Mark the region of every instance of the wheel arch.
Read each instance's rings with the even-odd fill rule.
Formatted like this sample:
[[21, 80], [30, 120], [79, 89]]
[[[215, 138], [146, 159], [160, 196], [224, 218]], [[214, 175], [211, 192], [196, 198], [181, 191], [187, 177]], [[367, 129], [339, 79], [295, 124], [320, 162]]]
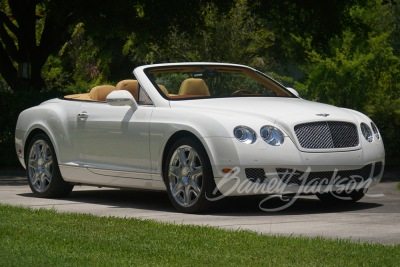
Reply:
[[193, 133], [187, 130], [179, 130], [170, 136], [164, 147], [162, 155], [162, 164], [161, 169], [162, 171], [161, 176], [164, 181], [165, 179], [164, 174], [165, 170], [165, 166], [168, 155], [169, 152], [174, 143], [179, 140], [186, 137], [192, 138], [197, 141], [202, 145], [205, 150], [210, 161], [212, 162], [212, 157], [210, 153], [207, 145], [205, 141], [204, 141]]
[[39, 133], [45, 133], [50, 140], [55, 151], [55, 154], [59, 163], [78, 161], [79, 157], [79, 145], [75, 131], [76, 127], [75, 123], [72, 119], [76, 112], [79, 103], [61, 103], [56, 103], [47, 103], [27, 109], [20, 113], [16, 127], [16, 133], [18, 133], [20, 140], [18, 144], [22, 151], [21, 156], [26, 157], [26, 155], [30, 140], [32, 140], [33, 136]]
[[57, 159], [58, 157], [58, 153], [55, 142], [54, 141], [51, 135], [47, 130], [46, 128], [41, 125], [33, 125], [29, 131], [27, 132], [26, 137], [24, 143], [24, 149], [23, 147], [24, 154], [24, 158], [26, 161], [28, 151], [28, 147], [31, 141], [35, 136], [39, 134], [43, 134], [47, 136], [50, 140], [55, 151]]

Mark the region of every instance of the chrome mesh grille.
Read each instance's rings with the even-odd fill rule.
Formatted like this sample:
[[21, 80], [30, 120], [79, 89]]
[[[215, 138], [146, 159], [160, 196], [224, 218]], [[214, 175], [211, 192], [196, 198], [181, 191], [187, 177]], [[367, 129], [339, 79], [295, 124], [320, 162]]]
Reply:
[[324, 122], [316, 122], [300, 124], [296, 125], [294, 129], [296, 136], [301, 146], [301, 147], [309, 149], [317, 149], [338, 148], [342, 148], [353, 147], [357, 146], [359, 142], [357, 128], [354, 124], [345, 122], [331, 121], [326, 121]]
[[[334, 171], [322, 172], [310, 172], [307, 177], [305, 181], [302, 177], [305, 173], [293, 169], [281, 168], [277, 168], [276, 170], [281, 181], [289, 185], [302, 185], [304, 181], [304, 185], [340, 185], [347, 184], [353, 182], [359, 183], [367, 180], [371, 176], [371, 172], [372, 164], [369, 164], [360, 169], [350, 170], [338, 171], [334, 177]], [[374, 171], [373, 177], [376, 176]], [[376, 164], [379, 166], [379, 163]]]
[[245, 168], [245, 172], [247, 179], [253, 182], [258, 182], [263, 183], [266, 178], [265, 172], [263, 168]]

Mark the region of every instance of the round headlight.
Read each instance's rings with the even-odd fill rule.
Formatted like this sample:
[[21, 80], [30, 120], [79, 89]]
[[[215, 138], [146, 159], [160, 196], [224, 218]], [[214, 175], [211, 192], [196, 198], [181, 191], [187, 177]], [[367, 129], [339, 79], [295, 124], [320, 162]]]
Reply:
[[236, 126], [233, 132], [236, 139], [241, 142], [247, 144], [252, 144], [256, 141], [257, 137], [256, 133], [251, 128], [244, 126]]
[[271, 126], [263, 126], [260, 131], [261, 138], [267, 143], [270, 145], [275, 146], [281, 146], [284, 142], [284, 134], [278, 128]]
[[365, 138], [368, 142], [372, 142], [373, 141], [373, 137], [371, 129], [367, 124], [363, 123], [361, 123], [361, 127], [362, 133]]
[[376, 126], [373, 122], [371, 122], [371, 126], [374, 134], [377, 138], [378, 139], [380, 139], [380, 134], [377, 127]]

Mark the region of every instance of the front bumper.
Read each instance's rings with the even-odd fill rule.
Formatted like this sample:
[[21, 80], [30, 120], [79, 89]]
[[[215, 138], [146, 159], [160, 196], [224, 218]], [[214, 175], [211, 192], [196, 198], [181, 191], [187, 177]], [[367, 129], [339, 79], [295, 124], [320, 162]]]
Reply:
[[[326, 185], [322, 184], [317, 188], [314, 186], [286, 184], [280, 181], [276, 168], [293, 169], [303, 172], [328, 172], [360, 169], [369, 164], [373, 164], [377, 162], [382, 162], [382, 167], [380, 173], [373, 175], [373, 171], [366, 179], [356, 183], [357, 188], [362, 188], [374, 186], [379, 182], [383, 175], [384, 163], [384, 149], [382, 143], [364, 149], [342, 152], [316, 153], [305, 152], [299, 151], [290, 139], [286, 137], [284, 145], [277, 147], [269, 146], [259, 139], [255, 144], [249, 145], [238, 142], [233, 138], [207, 138], [207, 142], [212, 163], [215, 180], [217, 187], [222, 194], [231, 196], [246, 195], [285, 194], [326, 192], [326, 190], [337, 191], [343, 189], [344, 184], [334, 185], [330, 184]], [[266, 175], [266, 179], [262, 183], [249, 181], [244, 170], [248, 168], [262, 168]], [[230, 169], [235, 170], [234, 174], [227, 174], [222, 172], [223, 169]]]
[[[229, 196], [252, 195], [266, 195], [277, 194], [281, 195], [288, 194], [310, 194], [339, 191], [365, 188], [369, 188], [379, 183], [382, 177], [384, 168], [383, 162], [378, 172], [379, 174], [374, 173], [374, 169], [378, 165], [374, 163], [367, 177], [354, 176], [361, 180], [351, 180], [352, 177], [347, 177], [335, 176], [335, 174], [340, 173], [341, 170], [325, 172], [326, 173], [332, 173], [333, 178], [335, 177], [339, 177], [336, 183], [322, 182], [322, 179], [317, 178], [309, 180], [301, 179], [301, 183], [297, 184], [292, 184], [286, 183], [290, 175], [281, 177], [278, 174], [276, 168], [268, 167], [263, 181], [250, 179], [246, 176], [246, 172], [237, 167], [233, 169], [235, 173], [226, 175], [225, 177], [215, 179], [218, 190], [224, 195]], [[312, 168], [311, 166], [308, 171], [304, 172], [306, 178], [313, 175]], [[345, 179], [346, 183], [339, 183], [340, 179]], [[263, 168], [257, 168], [260, 169], [266, 170]]]
[[26, 131], [21, 130], [17, 128], [16, 127], [15, 134], [15, 148], [17, 156], [22, 166], [26, 169], [26, 165], [25, 164], [23, 150], [24, 152], [24, 143], [23, 145], [24, 136], [26, 135]]

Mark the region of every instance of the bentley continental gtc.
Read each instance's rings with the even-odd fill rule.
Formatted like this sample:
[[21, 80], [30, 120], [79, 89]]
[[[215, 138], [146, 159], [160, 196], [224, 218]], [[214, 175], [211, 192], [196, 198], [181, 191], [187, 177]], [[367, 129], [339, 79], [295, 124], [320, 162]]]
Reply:
[[286, 87], [264, 74], [250, 67], [233, 64], [199, 62], [195, 63], [175, 63], [140, 66], [134, 70], [135, 80], [123, 80], [115, 86], [106, 85], [94, 87], [89, 93], [69, 95], [46, 101], [21, 113], [16, 126], [15, 140], [17, 156], [25, 169], [30, 188], [37, 197], [66, 197], [73, 189], [74, 185], [92, 185], [116, 188], [130, 188], [167, 191], [170, 200], [178, 211], [192, 213], [204, 212], [213, 208], [226, 196], [289, 194], [314, 194], [322, 201], [338, 201], [345, 203], [361, 199], [369, 188], [379, 183], [383, 173], [385, 156], [383, 142], [378, 129], [370, 118], [360, 112], [302, 99], [296, 90]]

